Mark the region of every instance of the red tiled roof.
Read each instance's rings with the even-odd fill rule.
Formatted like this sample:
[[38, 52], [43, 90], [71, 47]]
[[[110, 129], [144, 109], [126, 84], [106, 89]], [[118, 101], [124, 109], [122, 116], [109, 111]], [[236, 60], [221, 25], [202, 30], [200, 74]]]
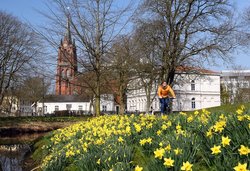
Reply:
[[179, 72], [194, 73], [206, 74], [215, 75], [220, 74], [219, 72], [206, 69], [202, 68], [194, 67], [180, 66], [176, 68], [176, 71]]

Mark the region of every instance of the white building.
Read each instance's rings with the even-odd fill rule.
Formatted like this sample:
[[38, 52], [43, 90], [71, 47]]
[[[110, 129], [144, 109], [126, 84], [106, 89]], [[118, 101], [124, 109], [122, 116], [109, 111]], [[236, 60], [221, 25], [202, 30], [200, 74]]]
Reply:
[[[221, 102], [220, 101], [220, 74], [212, 71], [206, 70], [200, 70], [200, 69], [193, 72], [181, 72], [176, 75], [175, 86], [174, 84], [173, 90], [175, 91], [176, 97], [173, 101], [173, 111], [191, 111], [199, 109], [220, 106]], [[145, 92], [142, 87], [142, 89], [134, 90], [127, 94], [127, 111], [132, 112], [137, 111], [142, 112], [146, 112], [146, 96]], [[158, 97], [156, 94], [158, 85], [154, 85], [155, 89], [151, 92], [151, 97], [155, 97], [151, 106], [155, 111], [160, 111], [160, 105]]]
[[[75, 114], [88, 114], [89, 112], [93, 112], [93, 105], [91, 105], [91, 103], [90, 99], [78, 96], [70, 95], [51, 95], [47, 96], [42, 100], [37, 103], [36, 110], [35, 108], [35, 104], [33, 104], [33, 112], [37, 111], [36, 112], [38, 116], [43, 114], [43, 110], [42, 110], [44, 107], [44, 114], [53, 114], [58, 111], [68, 111]], [[101, 111], [104, 112], [114, 111], [115, 109], [114, 101], [113, 96], [112, 94], [104, 94], [106, 95], [101, 95]]]
[[250, 70], [223, 70], [225, 71], [221, 71], [221, 83], [224, 87], [227, 92], [228, 92], [229, 96], [229, 101], [230, 103], [234, 103], [235, 101], [235, 99], [240, 90], [244, 92], [241, 92], [241, 96], [245, 96], [244, 97], [245, 100], [249, 100], [249, 97], [250, 95], [248, 90], [250, 89]]

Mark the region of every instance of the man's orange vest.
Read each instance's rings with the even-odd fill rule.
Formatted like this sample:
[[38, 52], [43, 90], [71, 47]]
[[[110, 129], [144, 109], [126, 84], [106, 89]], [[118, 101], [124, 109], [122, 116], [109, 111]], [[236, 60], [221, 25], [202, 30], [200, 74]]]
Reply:
[[175, 93], [174, 92], [168, 84], [167, 87], [165, 89], [160, 85], [158, 89], [158, 94], [159, 98], [165, 98], [169, 96], [169, 91], [171, 95], [171, 96], [175, 98]]

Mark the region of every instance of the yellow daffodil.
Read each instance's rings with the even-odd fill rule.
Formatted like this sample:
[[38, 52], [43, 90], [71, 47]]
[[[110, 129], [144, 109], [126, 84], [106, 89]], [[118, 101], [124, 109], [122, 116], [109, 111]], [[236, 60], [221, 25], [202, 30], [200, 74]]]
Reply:
[[180, 112], [179, 114], [186, 117], [187, 115], [188, 114], [184, 112]]
[[199, 113], [199, 111], [195, 111], [194, 114], [194, 115], [198, 115]]
[[247, 163], [241, 164], [242, 163], [238, 163], [238, 165], [234, 167], [234, 170], [237, 171], [249, 171], [247, 168]]
[[161, 130], [166, 130], [168, 128], [167, 125], [163, 124], [161, 128], [163, 129]]
[[187, 119], [188, 124], [189, 123], [193, 121], [194, 120], [193, 116], [189, 116]]
[[241, 116], [237, 116], [238, 121], [243, 121], [245, 118], [245, 116], [239, 115]]
[[176, 148], [178, 149], [174, 149], [174, 153], [177, 155], [182, 154], [182, 149]]
[[216, 122], [216, 123], [213, 128], [214, 128], [214, 131], [217, 132], [221, 133], [224, 129], [224, 128], [226, 125], [226, 121], [222, 120], [218, 122]]
[[99, 158], [98, 161], [96, 163], [100, 165], [101, 160]]
[[148, 138], [147, 140], [146, 138], [146, 142], [150, 144], [152, 144], [152, 138]]
[[206, 132], [206, 136], [210, 138], [212, 138], [213, 133], [211, 129], [210, 130]]
[[164, 158], [164, 166], [169, 167], [173, 167], [174, 165], [173, 164], [174, 162], [175, 161], [170, 158]]
[[166, 115], [164, 115], [160, 118], [162, 118], [162, 120], [168, 120], [168, 116]]
[[149, 138], [145, 139], [141, 139], [139, 143], [140, 143], [141, 146], [145, 145], [146, 143], [151, 144], [152, 144], [152, 138]]
[[134, 123], [134, 126], [136, 130], [136, 132], [140, 132], [141, 130], [141, 126], [138, 124]]
[[163, 156], [165, 152], [166, 151], [162, 148], [158, 149], [157, 149], [154, 151], [155, 157], [156, 158], [162, 159]]
[[154, 124], [150, 123], [146, 125], [146, 129], [147, 127], [148, 129], [153, 127], [153, 125]]
[[170, 151], [171, 149], [171, 145], [169, 143], [165, 148], [166, 151]]
[[184, 164], [184, 161], [182, 166], [181, 169], [183, 171], [192, 171], [192, 168], [193, 164], [189, 163], [189, 161], [185, 162]]
[[222, 114], [218, 117], [223, 120], [227, 118], [224, 116], [226, 115]]
[[130, 126], [126, 126], [125, 132], [129, 134], [131, 133], [131, 129]]
[[176, 130], [178, 130], [182, 128], [181, 125], [178, 124], [176, 127]]
[[243, 104], [242, 106], [241, 104], [240, 109], [245, 110], [245, 106]]
[[218, 146], [214, 145], [215, 146], [211, 148], [212, 152], [212, 154], [218, 155], [217, 154], [221, 153], [221, 149], [220, 151], [221, 147], [222, 146]]
[[160, 130], [158, 130], [157, 133], [158, 136], [161, 135], [162, 131]]
[[119, 135], [118, 142], [124, 142], [124, 139], [120, 136]]
[[243, 145], [239, 146], [242, 148], [238, 149], [238, 150], [241, 156], [242, 155], [248, 155], [250, 153], [250, 149], [247, 147]]
[[241, 109], [239, 109], [235, 112], [239, 115], [241, 115], [243, 112], [243, 110]]
[[143, 167], [141, 167], [137, 165], [138, 166], [136, 166], [134, 171], [142, 171], [143, 169]]
[[65, 155], [67, 156], [65, 157], [70, 157], [75, 155], [75, 154], [72, 150], [68, 150]]
[[229, 139], [227, 135], [227, 137], [222, 136], [222, 142], [221, 143], [223, 147], [228, 146], [226, 145], [230, 145], [231, 138], [230, 140], [230, 137]]

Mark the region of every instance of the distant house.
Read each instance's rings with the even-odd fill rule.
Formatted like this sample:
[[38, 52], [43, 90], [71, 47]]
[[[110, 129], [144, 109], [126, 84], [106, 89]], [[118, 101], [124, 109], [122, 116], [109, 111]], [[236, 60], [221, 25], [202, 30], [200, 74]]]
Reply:
[[246, 101], [250, 101], [250, 70], [223, 70], [225, 71], [221, 71], [221, 84], [228, 95], [227, 96], [228, 99], [223, 99], [226, 101], [230, 103]]
[[47, 95], [43, 100], [41, 99], [37, 104], [37, 106], [36, 107], [34, 103], [33, 106], [33, 113], [38, 112], [35, 114], [39, 115], [48, 114], [53, 114], [58, 111], [63, 111], [80, 112], [86, 112], [90, 110], [90, 100], [79, 96], [71, 95]]
[[[193, 69], [189, 68], [188, 71], [181, 68], [177, 70], [175, 82], [173, 88], [177, 97], [173, 101], [173, 111], [191, 111], [199, 109], [217, 106], [220, 106], [221, 102], [220, 101], [220, 74], [209, 70], [199, 69]], [[143, 88], [137, 89], [130, 91], [127, 95], [127, 111], [132, 112], [136, 111], [141, 112], [146, 112], [146, 94]], [[153, 111], [160, 111], [160, 105], [159, 100], [157, 94], [157, 88], [160, 83], [155, 83], [154, 87], [155, 87], [151, 93], [151, 97], [153, 97], [153, 103], [151, 104]]]
[[1, 114], [4, 116], [26, 116], [31, 115], [32, 111], [31, 103], [25, 100], [13, 95], [8, 95], [4, 97], [3, 102], [1, 106], [2, 109]]
[[[40, 100], [37, 104], [36, 108], [34, 103], [33, 106], [33, 113], [38, 112], [35, 114], [39, 115], [48, 114], [53, 114], [57, 112], [58, 111], [67, 111], [73, 114], [86, 114], [93, 113], [93, 104], [92, 104], [90, 99], [88, 98], [75, 95], [47, 95], [49, 96], [45, 96], [44, 100]], [[101, 111], [104, 112], [110, 112], [115, 110], [114, 99], [112, 94], [104, 94], [106, 95], [101, 95]]]
[[31, 105], [33, 104], [31, 102], [26, 100], [20, 99], [19, 102], [20, 106], [19, 107], [20, 115], [25, 116], [31, 116], [33, 111], [33, 109]]
[[20, 106], [18, 97], [16, 96], [10, 95], [8, 95], [4, 97], [3, 100], [1, 107], [2, 115], [10, 116], [14, 116], [18, 115], [19, 107]]

